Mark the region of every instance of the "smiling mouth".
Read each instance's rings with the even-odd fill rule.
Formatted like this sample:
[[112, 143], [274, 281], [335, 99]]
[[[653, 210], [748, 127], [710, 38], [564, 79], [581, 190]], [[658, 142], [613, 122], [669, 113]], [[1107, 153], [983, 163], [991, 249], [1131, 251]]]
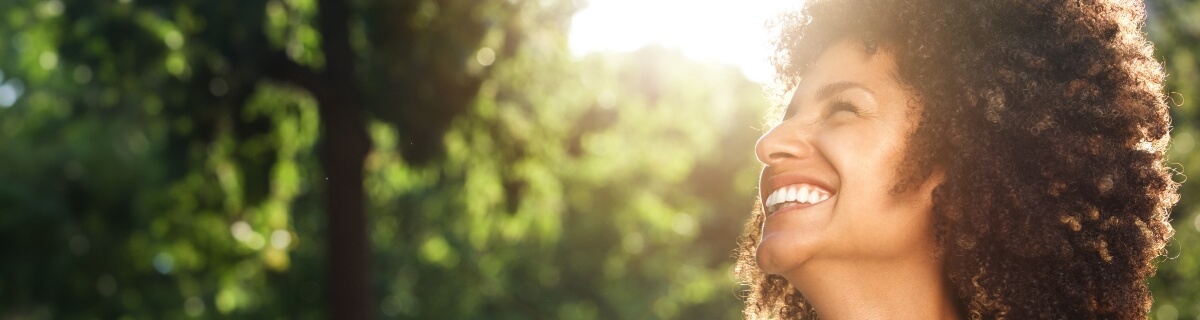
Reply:
[[764, 202], [764, 206], [767, 216], [785, 208], [798, 205], [814, 205], [829, 199], [832, 195], [832, 192], [816, 186], [808, 184], [794, 184], [779, 188], [771, 193]]

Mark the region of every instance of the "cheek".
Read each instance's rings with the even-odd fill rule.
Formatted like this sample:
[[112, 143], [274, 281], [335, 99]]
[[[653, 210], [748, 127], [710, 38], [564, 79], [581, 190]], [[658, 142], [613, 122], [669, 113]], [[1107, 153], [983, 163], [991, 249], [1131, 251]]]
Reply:
[[825, 132], [820, 138], [822, 152], [837, 173], [843, 188], [848, 188], [852, 190], [865, 189], [891, 189], [889, 184], [897, 176], [903, 149], [903, 135], [893, 130], [864, 125], [838, 127]]
[[823, 152], [836, 171], [841, 184], [834, 214], [835, 223], [842, 232], [838, 232], [838, 237], [845, 241], [834, 241], [854, 247], [848, 251], [872, 256], [902, 254], [926, 243], [930, 234], [930, 210], [927, 199], [914, 190], [901, 194], [895, 194], [891, 192], [899, 176], [900, 162], [903, 158], [904, 136], [891, 130], [868, 130], [871, 128], [844, 128], [831, 131], [823, 139]]

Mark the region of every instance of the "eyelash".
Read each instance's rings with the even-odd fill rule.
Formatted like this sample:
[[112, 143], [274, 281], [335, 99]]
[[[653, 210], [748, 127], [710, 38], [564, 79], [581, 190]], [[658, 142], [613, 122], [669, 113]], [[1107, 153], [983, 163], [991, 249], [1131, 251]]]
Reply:
[[826, 118], [832, 117], [833, 115], [840, 111], [846, 111], [850, 112], [855, 115], [860, 115], [860, 109], [856, 106], [848, 101], [839, 98], [834, 100], [831, 104], [825, 117]]
[[[847, 100], [840, 98], [835, 98], [830, 104], [830, 105], [823, 117], [823, 119], [827, 119], [831, 117], [839, 111], [847, 111], [856, 116], [861, 115], [861, 110], [855, 105]], [[795, 115], [795, 110], [792, 108], [788, 108], [785, 112], [784, 119], [788, 119]]]

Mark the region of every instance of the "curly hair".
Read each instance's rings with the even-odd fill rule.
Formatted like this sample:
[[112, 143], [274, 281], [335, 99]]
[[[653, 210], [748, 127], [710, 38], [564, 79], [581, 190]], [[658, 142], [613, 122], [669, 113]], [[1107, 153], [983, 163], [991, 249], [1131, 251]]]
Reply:
[[[1179, 186], [1163, 162], [1170, 122], [1161, 64], [1152, 57], [1153, 47], [1143, 36], [1144, 10], [1141, 1], [1095, 0], [809, 0], [803, 9], [782, 14], [776, 24], [775, 55], [771, 58], [781, 90], [793, 89], [815, 57], [836, 40], [860, 36], [870, 47], [877, 45], [895, 54], [895, 76], [924, 103], [918, 124], [909, 141], [896, 191], [924, 181], [935, 167], [945, 171], [945, 180], [933, 190], [934, 231], [945, 269], [945, 282], [955, 292], [962, 317], [975, 318], [1144, 318], [1152, 305], [1146, 282], [1174, 232], [1167, 219]], [[745, 286], [745, 318], [817, 318], [804, 296], [780, 275], [765, 274], [757, 265], [755, 255], [764, 217], [757, 207], [739, 240], [735, 275]]]

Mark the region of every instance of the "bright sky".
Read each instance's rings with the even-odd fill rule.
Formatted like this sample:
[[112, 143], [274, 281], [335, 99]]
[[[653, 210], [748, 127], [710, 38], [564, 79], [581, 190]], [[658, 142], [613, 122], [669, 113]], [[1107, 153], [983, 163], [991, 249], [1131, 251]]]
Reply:
[[781, 9], [799, 6], [803, 0], [590, 0], [585, 8], [575, 15], [569, 37], [571, 51], [577, 55], [600, 51], [632, 51], [646, 45], [658, 43], [665, 46], [678, 48], [693, 59], [738, 65], [749, 79], [762, 83], [769, 81], [771, 69], [766, 60], [769, 53], [767, 46], [768, 35], [763, 23]]

